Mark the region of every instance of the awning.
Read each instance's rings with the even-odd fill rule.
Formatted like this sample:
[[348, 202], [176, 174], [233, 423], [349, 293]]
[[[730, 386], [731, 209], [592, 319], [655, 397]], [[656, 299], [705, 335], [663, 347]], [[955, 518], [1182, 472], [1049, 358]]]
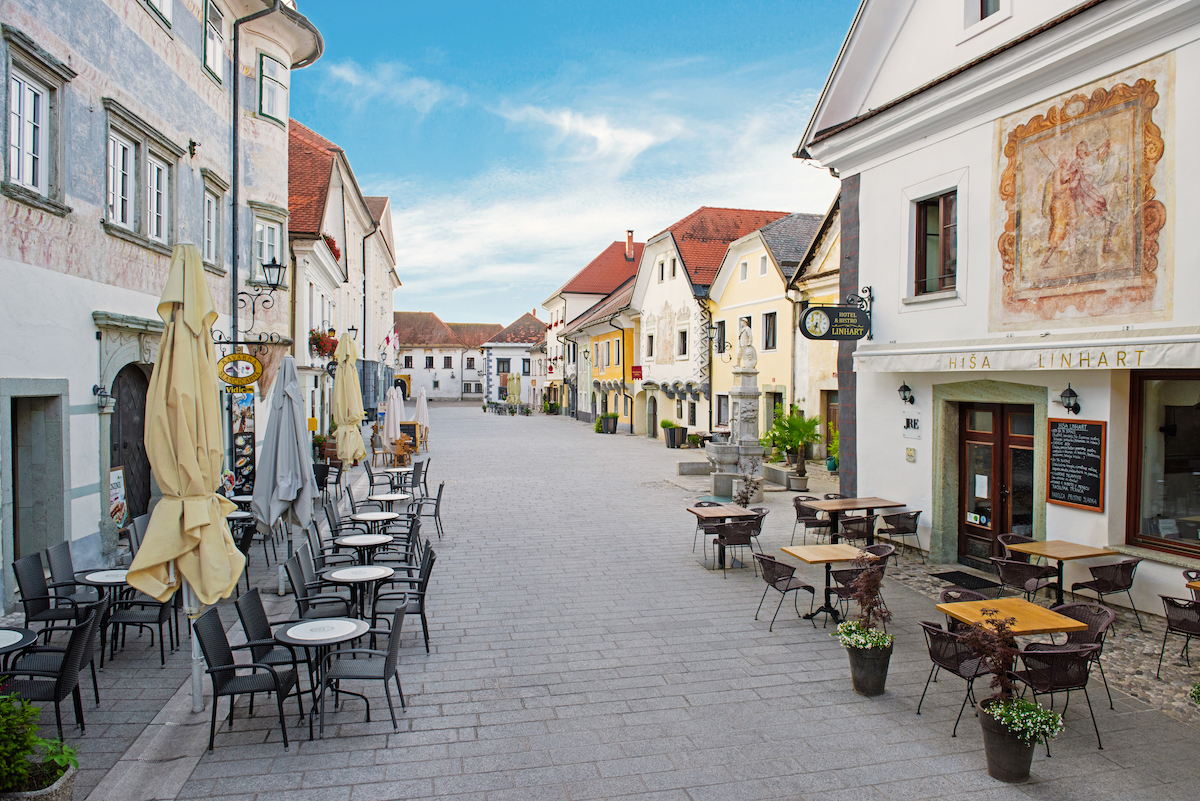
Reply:
[[854, 354], [854, 370], [864, 372], [980, 372], [1058, 370], [1100, 370], [1166, 368], [1193, 369], [1200, 364], [1200, 327], [1138, 330], [995, 338], [962, 341], [951, 345], [940, 343], [887, 344], [881, 343], [860, 344]]

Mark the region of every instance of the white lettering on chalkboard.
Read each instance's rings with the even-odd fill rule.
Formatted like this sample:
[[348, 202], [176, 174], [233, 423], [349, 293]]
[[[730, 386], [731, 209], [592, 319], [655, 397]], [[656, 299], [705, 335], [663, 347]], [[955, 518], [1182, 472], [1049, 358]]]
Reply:
[[1049, 420], [1049, 451], [1047, 481], [1047, 498], [1049, 502], [1080, 507], [1103, 512], [1104, 497], [1105, 422], [1095, 421], [1053, 420]]

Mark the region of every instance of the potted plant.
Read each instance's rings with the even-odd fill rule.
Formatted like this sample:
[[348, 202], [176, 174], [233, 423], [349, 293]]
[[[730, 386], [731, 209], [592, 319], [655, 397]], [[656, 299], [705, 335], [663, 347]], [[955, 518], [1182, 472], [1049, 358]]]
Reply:
[[327, 332], [315, 329], [309, 331], [309, 343], [310, 351], [315, 355], [326, 358], [332, 358], [336, 350], [338, 341]]
[[982, 726], [988, 774], [994, 778], [1007, 782], [1021, 782], [1029, 778], [1034, 746], [1037, 741], [1052, 739], [1062, 730], [1062, 716], [1033, 702], [1016, 697], [1016, 687], [1011, 671], [1018, 651], [1011, 628], [1014, 618], [998, 618], [998, 610], [985, 608], [980, 611], [985, 620], [983, 624], [973, 624], [963, 632], [963, 642], [980, 657], [984, 669], [992, 674], [991, 686], [996, 692], [978, 703], [979, 719]]
[[686, 440], [688, 428], [679, 425], [670, 420], [662, 420], [660, 426], [665, 432], [665, 443], [668, 448], [673, 448], [678, 449]]
[[691, 434], [687, 435], [687, 444], [692, 448], [699, 448], [701, 443], [701, 438], [699, 434]]
[[795, 475], [788, 478], [789, 488], [795, 491], [806, 491], [808, 487], [808, 480], [805, 463], [805, 447], [820, 441], [820, 417], [805, 417], [795, 405], [791, 406], [789, 411], [785, 416], [780, 405], [776, 405], [775, 419], [771, 428], [760, 442], [765, 447], [771, 445], [787, 454], [789, 464], [796, 464]]
[[616, 434], [618, 419], [619, 415], [617, 413], [609, 412], [601, 415], [600, 418], [602, 425], [602, 432], [608, 434]]
[[839, 461], [839, 435], [837, 427], [833, 422], [828, 423], [829, 433], [829, 443], [827, 448], [826, 467], [829, 472], [837, 472]]
[[884, 625], [892, 617], [883, 602], [880, 590], [883, 577], [883, 565], [876, 564], [878, 557], [864, 551], [851, 565], [863, 569], [850, 585], [853, 592], [852, 598], [859, 604], [860, 613], [856, 619], [839, 623], [834, 635], [847, 650], [853, 687], [856, 692], [865, 696], [878, 696], [884, 692], [895, 637], [875, 625]]
[[315, 433], [314, 432], [312, 439], [315, 458], [319, 460], [325, 448], [328, 437]]
[[78, 767], [75, 749], [58, 740], [45, 740], [37, 735], [39, 708], [15, 695], [2, 694], [0, 698], [0, 799], [45, 799], [49, 801], [71, 801]]

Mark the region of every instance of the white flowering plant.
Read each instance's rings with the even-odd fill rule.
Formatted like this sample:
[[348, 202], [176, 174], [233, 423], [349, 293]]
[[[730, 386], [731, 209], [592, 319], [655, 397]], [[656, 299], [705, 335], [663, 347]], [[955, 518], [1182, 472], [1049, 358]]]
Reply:
[[1026, 743], [1030, 745], [1040, 740], [1054, 739], [1063, 729], [1062, 719], [1060, 714], [1025, 699], [1009, 699], [996, 701], [987, 706], [987, 713]]
[[835, 632], [831, 636], [837, 637], [842, 647], [860, 649], [886, 648], [892, 646], [894, 636], [876, 628], [867, 628], [860, 619], [856, 619], [839, 623]]

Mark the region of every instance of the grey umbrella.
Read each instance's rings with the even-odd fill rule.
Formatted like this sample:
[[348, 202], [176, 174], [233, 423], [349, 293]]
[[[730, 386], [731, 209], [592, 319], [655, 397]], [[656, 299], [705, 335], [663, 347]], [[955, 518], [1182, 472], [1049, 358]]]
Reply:
[[[299, 536], [311, 521], [317, 490], [313, 468], [312, 449], [301, 389], [294, 358], [285, 355], [276, 379], [270, 402], [269, 418], [257, 466], [252, 505], [252, 511], [259, 528], [266, 536], [270, 536], [271, 527], [282, 518], [293, 527], [292, 536]], [[279, 589], [283, 595], [283, 569], [281, 564]]]

